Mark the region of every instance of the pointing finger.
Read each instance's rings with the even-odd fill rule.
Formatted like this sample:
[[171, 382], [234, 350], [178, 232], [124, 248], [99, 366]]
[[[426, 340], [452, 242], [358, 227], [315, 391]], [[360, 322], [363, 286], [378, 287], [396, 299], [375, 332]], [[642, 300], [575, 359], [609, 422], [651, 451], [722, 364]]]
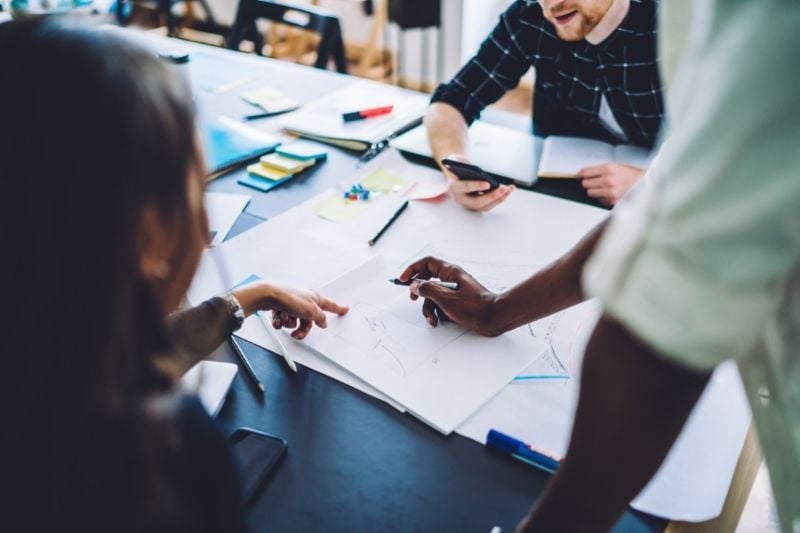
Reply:
[[325, 311], [334, 313], [340, 316], [345, 314], [349, 311], [349, 307], [345, 305], [341, 305], [327, 298], [320, 296], [319, 299], [319, 305], [322, 310]]

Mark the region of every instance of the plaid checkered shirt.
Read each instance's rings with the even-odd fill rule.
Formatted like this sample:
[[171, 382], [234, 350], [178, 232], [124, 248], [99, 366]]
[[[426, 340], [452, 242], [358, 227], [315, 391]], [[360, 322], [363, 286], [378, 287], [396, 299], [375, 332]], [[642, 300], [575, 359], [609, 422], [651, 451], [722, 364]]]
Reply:
[[543, 135], [567, 135], [587, 137], [618, 143], [623, 140], [609, 129], [599, 117], [603, 94], [628, 143], [653, 148], [665, 113], [656, 52], [656, 17], [659, 0], [631, 0], [629, 11], [620, 26], [600, 44], [593, 45], [584, 40], [572, 43], [560, 40], [552, 24], [545, 19], [541, 7], [536, 0], [517, 0], [501, 15], [499, 23], [481, 46], [479, 52], [457, 74], [453, 80], [438, 87], [431, 102], [446, 102], [460, 111], [469, 125], [478, 118], [482, 110], [518, 84], [522, 77], [532, 65], [536, 74], [533, 108], [534, 132]]

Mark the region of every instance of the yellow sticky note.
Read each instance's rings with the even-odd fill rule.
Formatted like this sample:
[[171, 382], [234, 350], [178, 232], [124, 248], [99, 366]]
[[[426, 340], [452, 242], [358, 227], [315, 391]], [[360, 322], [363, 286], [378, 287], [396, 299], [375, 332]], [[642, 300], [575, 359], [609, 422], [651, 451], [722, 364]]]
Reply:
[[253, 174], [259, 177], [270, 180], [275, 181], [291, 176], [294, 173], [281, 171], [270, 167], [265, 166], [260, 163], [249, 165], [247, 168], [248, 173]]
[[242, 95], [242, 98], [247, 102], [254, 105], [261, 105], [277, 99], [283, 98], [283, 93], [272, 87], [267, 86], [247, 92]]
[[399, 176], [382, 168], [378, 168], [360, 181], [363, 186], [368, 189], [383, 194], [399, 193], [406, 189], [409, 184], [408, 180], [401, 176]]
[[260, 161], [262, 165], [280, 171], [291, 173], [296, 173], [301, 171], [306, 168], [314, 165], [315, 160], [303, 161], [286, 157], [276, 153], [272, 153], [261, 157]]
[[336, 195], [331, 195], [314, 206], [313, 210], [316, 215], [327, 220], [334, 222], [345, 222], [353, 219], [365, 210], [367, 206], [366, 202], [352, 201], [348, 200]]

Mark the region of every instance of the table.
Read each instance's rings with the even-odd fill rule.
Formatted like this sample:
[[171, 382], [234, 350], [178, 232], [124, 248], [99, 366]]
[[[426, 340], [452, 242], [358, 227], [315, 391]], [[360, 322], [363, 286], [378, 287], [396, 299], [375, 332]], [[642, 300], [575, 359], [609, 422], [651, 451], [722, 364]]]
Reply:
[[[497, 525], [511, 532], [549, 480], [547, 475], [454, 434], [447, 437], [384, 403], [303, 367], [294, 376], [276, 355], [244, 341], [242, 346], [267, 389], [262, 398], [241, 370], [217, 420], [228, 433], [239, 427], [250, 427], [285, 438], [289, 443], [287, 455], [249, 511], [254, 531], [468, 531], [487, 532]], [[232, 64], [250, 68], [264, 76], [260, 85], [271, 85], [304, 102], [355, 82], [350, 77], [219, 49], [151, 36], [147, 38], [148, 47], [188, 48], [192, 53], [192, 69], [230, 68]], [[236, 184], [241, 168], [210, 183], [209, 190], [252, 194], [251, 203], [230, 234], [229, 238], [347, 179], [355, 167], [356, 154], [332, 148], [327, 161], [285, 185], [264, 195]], [[241, 91], [259, 84], [255, 82], [224, 94], [196, 93], [200, 113], [241, 116], [252, 110], [238, 98]], [[626, 532], [663, 531], [666, 521], [629, 510], [614, 529]], [[239, 363], [226, 344], [213, 353], [212, 359]], [[279, 120], [267, 119], [257, 125], [268, 132]]]

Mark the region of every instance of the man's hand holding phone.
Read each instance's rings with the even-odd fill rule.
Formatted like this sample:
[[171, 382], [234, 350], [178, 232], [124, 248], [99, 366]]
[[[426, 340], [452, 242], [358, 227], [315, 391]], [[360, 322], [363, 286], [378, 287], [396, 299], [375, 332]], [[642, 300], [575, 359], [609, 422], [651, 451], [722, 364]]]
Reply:
[[501, 185], [478, 166], [470, 164], [468, 158], [461, 154], [452, 154], [440, 162], [448, 182], [448, 187], [456, 202], [468, 209], [476, 211], [488, 211], [505, 201], [515, 188], [513, 185]]

